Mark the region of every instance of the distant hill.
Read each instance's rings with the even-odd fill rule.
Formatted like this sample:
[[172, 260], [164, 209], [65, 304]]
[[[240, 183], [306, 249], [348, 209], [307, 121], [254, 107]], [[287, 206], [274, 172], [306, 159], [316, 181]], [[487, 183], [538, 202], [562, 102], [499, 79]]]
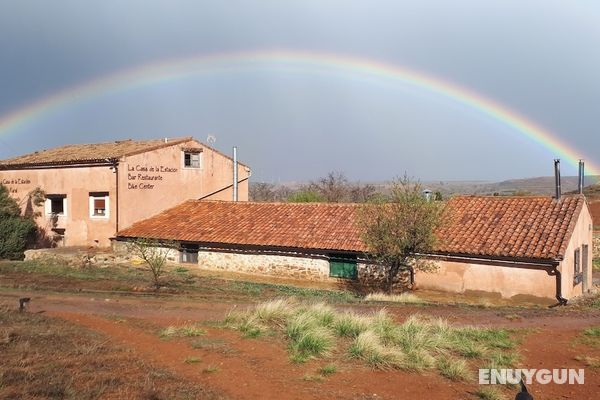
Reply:
[[[424, 186], [434, 191], [439, 191], [446, 196], [461, 194], [497, 195], [553, 195], [555, 192], [555, 180], [553, 176], [548, 176], [544, 177], [539, 177], [519, 179], [514, 179], [497, 182], [462, 181], [432, 182], [424, 182]], [[577, 190], [578, 184], [578, 176], [562, 176], [561, 183], [563, 193], [573, 192]], [[600, 185], [596, 184], [600, 182], [600, 176], [586, 176], [586, 186], [590, 192], [598, 193], [600, 196]]]

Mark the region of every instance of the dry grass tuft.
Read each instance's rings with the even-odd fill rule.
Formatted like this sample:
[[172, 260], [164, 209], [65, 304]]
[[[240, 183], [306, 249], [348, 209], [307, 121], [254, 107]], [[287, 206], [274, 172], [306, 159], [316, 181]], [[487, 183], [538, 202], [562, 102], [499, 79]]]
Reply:
[[516, 344], [508, 331], [501, 329], [450, 326], [445, 320], [417, 315], [412, 315], [399, 325], [384, 309], [374, 313], [362, 315], [352, 312], [340, 312], [323, 303], [305, 304], [289, 301], [273, 301], [227, 318], [228, 326], [239, 330], [248, 336], [249, 332], [269, 332], [284, 334], [289, 344], [290, 358], [293, 362], [302, 363], [312, 358], [329, 357], [340, 343], [345, 344], [350, 355], [377, 369], [400, 369], [416, 371], [437, 370], [442, 376], [455, 381], [472, 379], [471, 370], [478, 366], [510, 367], [516, 363], [518, 356], [513, 350]]
[[380, 293], [376, 293], [368, 294], [364, 299], [365, 301], [370, 302], [388, 302], [406, 304], [426, 304], [427, 302], [414, 294], [406, 292], [404, 293], [393, 295], [395, 294], [389, 294], [378, 292]]

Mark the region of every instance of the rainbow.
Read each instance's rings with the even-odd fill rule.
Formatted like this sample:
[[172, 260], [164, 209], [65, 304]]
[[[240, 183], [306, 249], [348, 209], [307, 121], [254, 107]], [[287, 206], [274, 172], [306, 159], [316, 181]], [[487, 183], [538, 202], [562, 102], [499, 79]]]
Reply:
[[[491, 118], [507, 126], [544, 147], [556, 156], [565, 160], [575, 166], [580, 158], [584, 158], [583, 154], [540, 126], [502, 105], [468, 89], [432, 76], [400, 66], [357, 57], [315, 52], [273, 50], [227, 53], [223, 53], [168, 60], [119, 71], [63, 90], [44, 98], [39, 99], [0, 117], [0, 136], [15, 132], [21, 127], [58, 110], [111, 93], [119, 92], [196, 75], [222, 71], [269, 66], [299, 68], [303, 70], [336, 74], [349, 74], [354, 77], [394, 80], [440, 95], [462, 104]], [[587, 169], [589, 174], [600, 175], [600, 168], [588, 158]]]

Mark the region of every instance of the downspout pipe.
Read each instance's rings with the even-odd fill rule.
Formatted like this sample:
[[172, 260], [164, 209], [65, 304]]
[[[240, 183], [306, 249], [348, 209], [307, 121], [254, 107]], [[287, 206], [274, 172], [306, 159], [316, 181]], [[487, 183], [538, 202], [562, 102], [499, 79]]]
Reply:
[[555, 306], [566, 306], [568, 301], [566, 298], [562, 297], [562, 276], [560, 271], [555, 267], [553, 269], [548, 271], [549, 276], [555, 276], [556, 282], [556, 298], [558, 302]]

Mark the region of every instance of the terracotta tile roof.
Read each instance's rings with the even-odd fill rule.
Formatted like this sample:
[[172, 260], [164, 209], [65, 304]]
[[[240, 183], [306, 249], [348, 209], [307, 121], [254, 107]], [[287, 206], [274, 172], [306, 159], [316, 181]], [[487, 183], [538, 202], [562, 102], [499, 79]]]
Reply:
[[436, 249], [438, 253], [503, 258], [536, 259], [553, 260], [563, 258], [570, 239], [585, 201], [583, 196], [564, 196], [559, 203], [551, 197], [518, 197], [460, 196], [449, 201], [445, 213], [449, 220], [438, 233], [439, 241]]
[[354, 222], [356, 204], [320, 203], [269, 203], [206, 201], [191, 200], [146, 220], [141, 221], [122, 231], [117, 235], [127, 237], [146, 237], [159, 239], [214, 243], [274, 246], [293, 248], [362, 251], [364, 247]]
[[163, 139], [139, 141], [129, 140], [125, 140], [94, 144], [87, 144], [67, 145], [51, 149], [43, 150], [9, 159], [0, 161], [0, 169], [8, 169], [27, 166], [43, 166], [82, 163], [99, 163], [106, 162], [106, 159], [117, 159], [124, 156], [137, 154], [185, 142], [194, 139], [191, 137], [183, 138], [170, 138], [166, 144]]
[[[137, 223], [119, 232], [119, 237], [145, 237], [158, 239], [210, 243], [268, 246], [321, 250], [366, 251], [366, 247], [360, 237], [360, 231], [355, 221], [358, 204], [316, 203], [284, 203], [220, 202], [191, 200], [146, 220]], [[449, 201], [445, 212], [448, 223], [437, 233], [440, 240], [435, 252], [439, 254], [502, 258], [555, 260], [563, 257], [576, 222], [585, 200], [582, 196], [565, 197], [559, 203], [548, 197], [473, 197], [455, 197]]]

